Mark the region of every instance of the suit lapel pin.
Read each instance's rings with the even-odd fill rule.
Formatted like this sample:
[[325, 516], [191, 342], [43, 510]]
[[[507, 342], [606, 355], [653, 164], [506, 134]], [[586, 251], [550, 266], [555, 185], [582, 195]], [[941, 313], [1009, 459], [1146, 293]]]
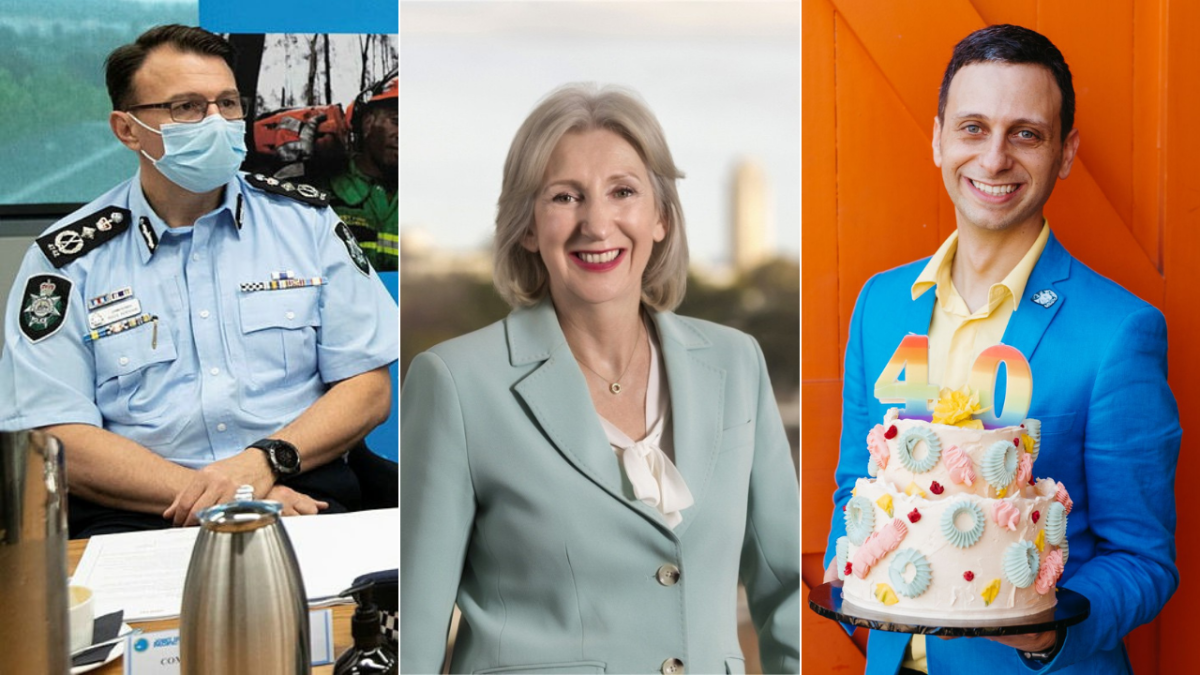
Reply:
[[1058, 297], [1057, 292], [1047, 289], [1036, 292], [1031, 298], [1032, 302], [1040, 305], [1044, 308], [1050, 308], [1057, 301]]

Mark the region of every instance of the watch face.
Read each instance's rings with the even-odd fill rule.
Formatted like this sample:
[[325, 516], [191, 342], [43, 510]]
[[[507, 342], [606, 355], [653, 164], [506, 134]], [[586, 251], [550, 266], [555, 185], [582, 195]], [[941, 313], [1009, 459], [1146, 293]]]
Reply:
[[293, 470], [298, 467], [299, 461], [298, 453], [294, 447], [289, 444], [283, 443], [278, 443], [273, 446], [273, 451], [276, 461], [281, 468], [285, 470]]

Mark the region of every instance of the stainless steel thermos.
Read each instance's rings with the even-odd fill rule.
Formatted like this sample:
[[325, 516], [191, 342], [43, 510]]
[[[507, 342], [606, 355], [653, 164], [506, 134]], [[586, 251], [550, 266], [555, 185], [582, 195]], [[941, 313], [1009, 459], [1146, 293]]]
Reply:
[[280, 519], [280, 506], [277, 502], [252, 500], [245, 487], [233, 502], [212, 507], [199, 514], [201, 525], [188, 568], [181, 611], [180, 642], [182, 675], [213, 675], [309, 674], [311, 657], [307, 600], [293, 548]]
[[37, 431], [0, 432], [0, 609], [0, 670], [5, 672], [63, 674], [70, 670], [66, 548], [68, 533], [66, 511], [66, 485], [61, 446], [55, 438]]

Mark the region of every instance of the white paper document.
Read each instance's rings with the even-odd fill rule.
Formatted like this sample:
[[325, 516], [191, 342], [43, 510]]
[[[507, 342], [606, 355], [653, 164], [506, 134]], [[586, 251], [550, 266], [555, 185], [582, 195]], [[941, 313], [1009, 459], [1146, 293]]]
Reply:
[[[185, 578], [198, 528], [188, 528], [96, 536], [89, 541], [71, 582], [93, 588], [96, 616], [123, 609], [126, 622], [175, 617], [179, 615]], [[365, 573], [399, 568], [399, 509], [386, 509], [344, 514], [290, 517], [282, 519], [295, 551], [310, 604], [325, 604], [338, 601], [337, 595], [349, 587], [355, 578]]]

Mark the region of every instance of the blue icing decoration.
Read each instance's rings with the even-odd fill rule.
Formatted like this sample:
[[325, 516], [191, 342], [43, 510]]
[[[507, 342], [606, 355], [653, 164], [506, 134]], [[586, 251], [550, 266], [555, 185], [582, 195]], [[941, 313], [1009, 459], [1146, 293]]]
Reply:
[[1062, 555], [1063, 559], [1063, 564], [1066, 565], [1069, 555], [1069, 551], [1068, 540], [1064, 537], [1063, 542], [1059, 545], [1059, 549]]
[[856, 495], [849, 500], [845, 513], [846, 532], [850, 542], [860, 546], [873, 531], [875, 523], [874, 506], [868, 499]]
[[850, 542], [847, 537], [843, 536], [837, 539], [836, 544], [836, 568], [837, 575], [840, 580], [844, 580], [846, 577], [844, 573], [845, 566], [848, 560], [848, 547]]
[[1041, 425], [1039, 420], [1030, 418], [1022, 421], [1028, 435], [1034, 440], [1033, 447], [1029, 449], [1032, 459], [1036, 462], [1038, 458], [1040, 451]]
[[[904, 431], [898, 440], [896, 451], [903, 466], [914, 473], [923, 473], [928, 471], [936, 465], [941, 455], [941, 447], [940, 440], [930, 429], [923, 427], [913, 427]], [[926, 455], [919, 460], [915, 458], [913, 453], [917, 446], [922, 440], [926, 445]]]
[[[931, 579], [931, 570], [929, 562], [920, 552], [910, 548], [897, 550], [888, 569], [889, 577], [896, 592], [902, 596], [912, 598], [918, 597], [927, 590]], [[915, 573], [911, 581], [906, 581], [904, 577], [905, 571], [910, 563], [914, 567]]]
[[879, 469], [877, 464], [875, 461], [874, 457], [869, 457], [867, 466], [867, 470], [869, 477], [874, 478], [878, 477]]
[[1061, 546], [1065, 541], [1065, 536], [1067, 524], [1067, 517], [1064, 505], [1058, 502], [1054, 502], [1049, 508], [1046, 518], [1045, 531], [1048, 542], [1057, 546]]
[[1026, 588], [1033, 584], [1040, 566], [1040, 562], [1036, 546], [1030, 541], [1018, 541], [1009, 546], [1003, 556], [1003, 567], [1007, 578], [1013, 585], [1019, 588]]
[[988, 447], [981, 462], [981, 473], [990, 486], [997, 490], [1006, 489], [1015, 479], [1018, 463], [1018, 452], [1016, 446], [1007, 441], [997, 441]]
[[[945, 538], [956, 547], [965, 549], [975, 544], [983, 533], [985, 519], [982, 510], [974, 503], [964, 500], [960, 500], [949, 509], [944, 512], [941, 522], [942, 531]], [[971, 515], [974, 522], [972, 528], [965, 530], [959, 529], [956, 523], [958, 516], [965, 513]]]

